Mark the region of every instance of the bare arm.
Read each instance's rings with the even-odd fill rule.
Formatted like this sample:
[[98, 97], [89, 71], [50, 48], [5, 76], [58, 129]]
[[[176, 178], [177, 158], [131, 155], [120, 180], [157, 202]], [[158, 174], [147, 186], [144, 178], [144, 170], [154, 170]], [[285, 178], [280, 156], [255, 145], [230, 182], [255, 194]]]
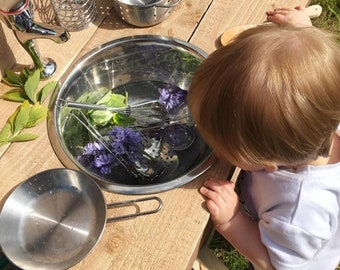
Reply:
[[268, 21], [270, 21], [277, 24], [281, 26], [307, 27], [311, 27], [312, 23], [307, 12], [305, 12], [303, 7], [297, 6], [299, 7], [291, 8], [278, 8], [274, 10], [268, 11], [266, 12]]
[[271, 270], [275, 268], [271, 265], [269, 256], [266, 247], [263, 245], [261, 240], [257, 222], [252, 220], [239, 209], [238, 197], [234, 190], [234, 183], [224, 180], [210, 179], [205, 184], [200, 191], [206, 198], [206, 204], [216, 228], [219, 233], [254, 265], [264, 270]]

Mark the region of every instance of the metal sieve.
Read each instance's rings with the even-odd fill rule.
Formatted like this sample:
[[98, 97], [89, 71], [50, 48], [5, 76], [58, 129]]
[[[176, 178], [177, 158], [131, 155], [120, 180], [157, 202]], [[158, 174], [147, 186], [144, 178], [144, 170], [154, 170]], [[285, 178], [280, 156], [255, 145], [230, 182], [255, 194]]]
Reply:
[[114, 0], [115, 10], [118, 16], [124, 21], [129, 24], [140, 27], [146, 27], [158, 24], [165, 20], [169, 16], [173, 9], [181, 0]]

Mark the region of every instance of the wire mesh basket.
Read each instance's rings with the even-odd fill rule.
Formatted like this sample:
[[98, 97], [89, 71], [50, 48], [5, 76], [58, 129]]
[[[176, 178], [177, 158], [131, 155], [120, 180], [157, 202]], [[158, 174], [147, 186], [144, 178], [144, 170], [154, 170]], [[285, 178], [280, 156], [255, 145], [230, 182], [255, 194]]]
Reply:
[[84, 29], [90, 26], [95, 19], [97, 14], [96, 6], [94, 0], [52, 0], [53, 9], [55, 11], [58, 23], [69, 31], [79, 31]]

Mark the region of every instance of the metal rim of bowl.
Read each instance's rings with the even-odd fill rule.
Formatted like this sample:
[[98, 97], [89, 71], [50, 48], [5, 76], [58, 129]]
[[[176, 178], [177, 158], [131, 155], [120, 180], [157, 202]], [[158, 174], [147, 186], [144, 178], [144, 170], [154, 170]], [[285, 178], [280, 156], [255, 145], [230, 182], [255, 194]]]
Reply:
[[174, 3], [171, 3], [167, 5], [165, 4], [159, 4], [165, 1], [163, 0], [157, 0], [151, 3], [147, 4], [140, 5], [127, 2], [128, 1], [120, 0], [114, 0], [114, 2], [115, 2], [120, 5], [120, 4], [128, 7], [141, 8], [141, 9], [154, 7], [167, 8], [172, 8], [178, 4], [181, 0], [174, 0]]
[[[66, 147], [58, 134], [60, 134], [58, 127], [58, 115], [56, 112], [56, 106], [53, 105], [54, 101], [58, 99], [62, 92], [62, 87], [73, 74], [82, 67], [87, 60], [99, 54], [104, 50], [126, 43], [133, 42], [152, 42], [159, 41], [163, 43], [170, 44], [193, 51], [203, 57], [201, 58], [206, 58], [208, 54], [196, 46], [185, 41], [165, 36], [157, 35], [138, 35], [120, 38], [103, 44], [98, 47], [93, 49], [78, 60], [73, 63], [60, 79], [59, 84], [61, 88], [52, 95], [49, 107], [52, 117], [49, 118], [47, 124], [49, 138], [53, 149], [59, 159], [64, 165], [66, 167], [79, 170], [93, 178], [105, 190], [112, 192], [123, 194], [139, 195], [157, 193], [167, 191], [184, 185], [192, 181], [204, 173], [213, 165], [216, 160], [215, 156], [210, 149], [206, 157], [197, 165], [185, 174], [173, 180], [167, 182], [144, 185], [127, 185], [105, 181], [98, 176], [80, 165]], [[52, 142], [56, 140], [57, 144]]]

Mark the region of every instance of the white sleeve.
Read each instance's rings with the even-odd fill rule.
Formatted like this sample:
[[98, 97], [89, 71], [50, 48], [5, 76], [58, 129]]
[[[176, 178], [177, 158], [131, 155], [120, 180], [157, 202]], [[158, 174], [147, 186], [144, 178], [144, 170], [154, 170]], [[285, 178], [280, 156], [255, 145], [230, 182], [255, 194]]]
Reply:
[[284, 270], [301, 269], [308, 264], [315, 254], [323, 248], [326, 242], [334, 236], [337, 226], [338, 208], [330, 208], [329, 205], [334, 205], [334, 199], [331, 193], [324, 192], [327, 196], [321, 196], [322, 202], [307, 206], [301, 201], [302, 207], [296, 208], [293, 216], [289, 217], [284, 214], [286, 206], [278, 205], [269, 210], [261, 215], [259, 223], [259, 228], [262, 241], [266, 247], [270, 256], [271, 262], [276, 269]]
[[314, 236], [298, 227], [286, 223], [274, 218], [271, 218], [267, 220], [260, 220], [259, 225], [262, 241], [266, 247], [270, 256], [271, 262], [275, 269], [286, 270], [299, 269], [303, 268], [322, 246], [324, 239]]

